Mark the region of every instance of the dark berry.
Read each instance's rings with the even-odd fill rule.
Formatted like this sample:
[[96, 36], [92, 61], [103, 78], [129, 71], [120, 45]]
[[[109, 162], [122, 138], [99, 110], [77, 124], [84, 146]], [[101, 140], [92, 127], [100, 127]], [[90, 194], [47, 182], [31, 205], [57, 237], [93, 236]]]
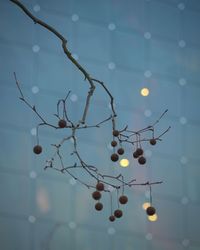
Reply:
[[118, 146], [117, 145], [117, 141], [112, 140], [114, 141], [111, 142], [111, 146], [114, 147]]
[[133, 151], [133, 156], [134, 158], [138, 158], [139, 156], [136, 150], [134, 153]]
[[101, 198], [101, 193], [98, 191], [94, 191], [92, 194], [93, 199], [98, 200]]
[[142, 156], [140, 158], [139, 156], [138, 162], [139, 164], [144, 165], [146, 162], [146, 158]]
[[156, 140], [157, 139], [152, 138], [151, 140], [150, 138], [150, 143], [151, 145], [155, 145], [157, 143]]
[[146, 211], [147, 215], [151, 216], [155, 214], [156, 213], [156, 209], [153, 207], [151, 206], [147, 208]]
[[33, 152], [36, 154], [40, 154], [42, 151], [42, 147], [40, 145], [36, 145], [35, 147], [34, 145]]
[[113, 215], [112, 214], [109, 218], [109, 219], [111, 222], [115, 221], [115, 216]]
[[114, 154], [111, 155], [111, 160], [114, 162], [118, 161], [119, 157], [118, 155], [114, 153]]
[[67, 124], [65, 120], [61, 119], [60, 121], [59, 119], [58, 126], [61, 128], [65, 128]]
[[124, 153], [124, 149], [123, 148], [119, 148], [117, 152], [119, 155], [123, 155]]
[[123, 213], [122, 210], [118, 209], [114, 211], [114, 214], [116, 218], [118, 218], [122, 217]]
[[142, 155], [143, 153], [143, 149], [141, 148], [137, 148], [137, 150], [136, 151], [138, 156]]
[[119, 202], [122, 204], [126, 204], [128, 201], [128, 197], [124, 195], [123, 195], [119, 197]]
[[95, 204], [95, 208], [97, 211], [101, 211], [103, 208], [103, 204], [99, 202]]
[[104, 189], [104, 184], [100, 182], [98, 182], [96, 186], [96, 189], [99, 191], [103, 191]]
[[118, 137], [119, 135], [119, 131], [117, 130], [113, 130], [113, 136]]

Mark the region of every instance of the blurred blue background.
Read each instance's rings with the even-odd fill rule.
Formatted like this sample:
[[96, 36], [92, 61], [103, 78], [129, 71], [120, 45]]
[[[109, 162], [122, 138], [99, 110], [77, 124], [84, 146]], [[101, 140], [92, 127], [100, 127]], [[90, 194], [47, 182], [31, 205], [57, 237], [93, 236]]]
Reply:
[[[109, 197], [105, 194], [103, 200], [105, 209], [100, 213], [94, 210], [94, 202], [91, 198], [91, 191], [72, 180], [70, 176], [65, 175], [49, 170], [43, 171], [45, 161], [52, 153], [51, 143], [58, 143], [64, 134], [50, 129], [41, 129], [40, 140], [45, 152], [39, 156], [35, 156], [31, 151], [36, 142], [35, 130], [38, 120], [32, 112], [18, 99], [19, 95], [13, 77], [14, 70], [29, 101], [37, 106], [41, 113], [51, 121], [57, 122], [54, 117], [57, 99], [64, 97], [68, 91], [72, 90], [68, 103], [70, 116], [74, 121], [80, 119], [88, 88], [82, 76], [63, 54], [60, 42], [50, 33], [32, 22], [19, 8], [7, 0], [0, 0], [0, 139], [0, 249], [5, 250], [45, 250], [49, 249], [90, 250], [135, 250], [180, 250], [185, 249], [200, 250], [200, 222], [199, 218], [200, 204], [200, 171], [199, 167], [200, 127], [199, 105], [200, 101], [200, 35], [199, 31], [200, 17], [200, 0], [103, 0], [99, 1], [89, 0], [37, 0], [24, 0], [23, 2], [35, 15], [53, 26], [68, 39], [68, 46], [74, 56], [95, 78], [104, 81], [115, 97], [119, 128], [127, 124], [135, 130], [154, 122], [165, 109], [169, 109], [167, 116], [163, 117], [157, 128], [157, 134], [171, 125], [172, 129], [156, 147], [144, 146], [148, 163], [146, 167], [138, 166], [131, 157], [132, 149], [127, 146], [125, 155], [130, 161], [130, 167], [121, 169], [118, 163], [112, 164], [109, 159], [111, 151], [108, 145], [112, 138], [110, 125], [103, 126], [101, 130], [88, 130], [78, 134], [80, 152], [89, 163], [97, 165], [104, 173], [113, 174], [121, 173], [127, 176], [133, 175], [140, 181], [154, 181], [163, 180], [164, 184], [153, 188], [153, 197], [158, 216], [157, 222], [149, 222], [141, 204], [149, 200], [148, 188], [142, 187], [125, 190], [129, 198], [129, 204], [123, 208], [124, 214], [123, 218], [113, 223], [108, 222], [110, 208]], [[89, 112], [88, 123], [97, 122], [110, 115], [109, 100], [98, 87]], [[67, 163], [73, 145], [68, 142], [65, 148]], [[140, 90], [144, 87], [149, 88], [150, 94], [146, 97], [141, 96]]]

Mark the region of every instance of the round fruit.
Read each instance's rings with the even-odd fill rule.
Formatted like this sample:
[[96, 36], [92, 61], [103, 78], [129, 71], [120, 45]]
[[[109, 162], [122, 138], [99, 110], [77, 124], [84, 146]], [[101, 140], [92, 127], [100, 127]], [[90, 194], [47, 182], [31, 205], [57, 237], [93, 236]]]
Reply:
[[111, 160], [114, 162], [118, 161], [119, 157], [118, 155], [114, 153], [114, 154], [111, 155]]
[[113, 215], [112, 214], [109, 218], [109, 219], [111, 222], [115, 221], [115, 216]]
[[40, 145], [36, 145], [35, 147], [34, 145], [33, 152], [36, 154], [40, 154], [42, 151], [42, 147]]
[[65, 128], [67, 124], [65, 120], [61, 119], [60, 121], [59, 119], [58, 126], [61, 128]]
[[140, 158], [139, 156], [138, 162], [139, 164], [144, 165], [146, 162], [146, 158], [142, 156]]
[[136, 151], [138, 156], [142, 155], [143, 153], [143, 149], [141, 148], [137, 148], [137, 150]]
[[118, 218], [122, 217], [123, 213], [122, 210], [118, 209], [114, 211], [114, 214], [116, 218]]
[[150, 143], [151, 145], [155, 145], [157, 143], [156, 140], [157, 139], [152, 138], [151, 140], [150, 138]]
[[117, 130], [113, 130], [113, 136], [117, 137], [118, 135], [119, 137], [119, 131]]
[[146, 211], [147, 215], [151, 216], [155, 214], [156, 213], [156, 209], [154, 207], [150, 206], [151, 207], [148, 207]]
[[134, 158], [138, 158], [139, 156], [136, 150], [134, 153], [133, 151], [133, 156]]
[[112, 140], [114, 141], [111, 142], [111, 146], [114, 147], [118, 146], [117, 145], [117, 141]]
[[94, 191], [92, 194], [93, 199], [98, 200], [101, 198], [101, 193], [98, 191]]
[[123, 155], [124, 153], [124, 149], [123, 148], [119, 148], [117, 152], [119, 155]]
[[99, 191], [103, 191], [104, 189], [104, 184], [100, 182], [98, 182], [96, 186], [96, 189]]
[[103, 204], [99, 202], [95, 204], [95, 208], [97, 211], [101, 211], [103, 208]]
[[119, 197], [119, 202], [122, 204], [126, 204], [128, 201], [128, 197], [124, 195], [123, 195]]

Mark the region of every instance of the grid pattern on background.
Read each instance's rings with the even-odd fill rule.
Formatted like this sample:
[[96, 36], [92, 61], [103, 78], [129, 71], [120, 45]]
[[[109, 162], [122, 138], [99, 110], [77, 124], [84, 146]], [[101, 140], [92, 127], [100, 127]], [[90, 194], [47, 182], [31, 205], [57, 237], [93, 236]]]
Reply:
[[[106, 208], [99, 214], [93, 209], [94, 203], [88, 190], [75, 182], [69, 177], [50, 171], [43, 171], [45, 159], [52, 153], [51, 143], [58, 142], [62, 135], [48, 129], [42, 129], [40, 140], [46, 152], [37, 158], [32, 152], [32, 148], [36, 141], [34, 128], [39, 120], [18, 99], [19, 94], [14, 83], [13, 71], [17, 72], [18, 77], [29, 100], [36, 105], [44, 116], [55, 121], [52, 115], [56, 109], [56, 101], [71, 90], [69, 102], [70, 116], [75, 120], [79, 119], [84, 104], [87, 87], [81, 74], [66, 60], [59, 42], [53, 35], [33, 23], [15, 6], [7, 0], [0, 0], [0, 94], [0, 149], [0, 247], [4, 250], [64, 249], [77, 250], [105, 249], [178, 250], [185, 249], [196, 250], [200, 249], [199, 233], [200, 229], [199, 217], [200, 201], [199, 167], [200, 127], [199, 105], [200, 101], [200, 36], [199, 32], [200, 14], [200, 0], [104, 0], [100, 1], [88, 0], [60, 0], [56, 2], [51, 0], [23, 0], [34, 14], [59, 30], [68, 40], [68, 45], [74, 56], [95, 77], [104, 81], [115, 97], [115, 103], [119, 118], [119, 127], [128, 124], [135, 129], [152, 123], [168, 107], [168, 115], [163, 118], [158, 127], [158, 132], [169, 125], [173, 128], [155, 148], [145, 145], [145, 152], [148, 159], [148, 166], [141, 168], [131, 160], [132, 148], [127, 148], [126, 156], [132, 161], [128, 169], [122, 169], [116, 164], [111, 164], [109, 159], [111, 152], [108, 146], [111, 135], [109, 126], [104, 126], [100, 132], [95, 130], [85, 131], [79, 136], [80, 148], [88, 162], [95, 163], [105, 172], [116, 174], [120, 172], [128, 176], [132, 173], [139, 180], [164, 180], [164, 184], [153, 188], [154, 203], [158, 212], [158, 221], [153, 223], [148, 221], [141, 205], [148, 200], [148, 190], [140, 187], [126, 191], [129, 197], [129, 204], [124, 209], [124, 217], [112, 224], [108, 222], [109, 210], [109, 197], [102, 198]], [[93, 99], [90, 113], [89, 122], [102, 120], [109, 112], [109, 101], [99, 88]], [[140, 89], [147, 86], [150, 91], [149, 97], [141, 97]], [[68, 160], [72, 144], [66, 146], [66, 159]]]

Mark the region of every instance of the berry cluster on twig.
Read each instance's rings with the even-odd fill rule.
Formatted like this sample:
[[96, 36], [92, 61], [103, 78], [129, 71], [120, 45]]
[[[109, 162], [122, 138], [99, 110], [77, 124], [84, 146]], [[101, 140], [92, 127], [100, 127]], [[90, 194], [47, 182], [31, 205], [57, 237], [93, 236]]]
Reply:
[[[46, 162], [44, 169], [53, 169], [63, 174], [66, 173], [83, 185], [90, 189], [94, 189], [92, 197], [96, 202], [95, 209], [100, 212], [103, 208], [103, 203], [100, 201], [103, 193], [109, 193], [111, 198], [111, 214], [108, 219], [112, 222], [117, 218], [121, 218], [123, 213], [119, 206], [127, 204], [128, 198], [124, 193], [124, 187], [134, 187], [135, 185], [148, 186], [151, 191], [151, 186], [157, 184], [161, 184], [163, 181], [153, 182], [137, 183], [135, 177], [127, 181], [122, 174], [115, 176], [103, 174], [97, 167], [89, 164], [84, 160], [78, 146], [77, 131], [82, 129], [99, 128], [105, 123], [110, 122], [112, 128], [111, 132], [113, 139], [111, 142], [113, 152], [110, 158], [112, 162], [117, 162], [125, 152], [124, 145], [127, 144], [131, 146], [133, 150], [133, 159], [136, 159], [140, 165], [146, 165], [146, 159], [144, 155], [143, 143], [149, 142], [152, 145], [156, 145], [158, 141], [162, 141], [162, 136], [168, 132], [170, 128], [169, 126], [163, 133], [158, 136], [154, 134], [155, 127], [159, 122], [162, 117], [166, 114], [167, 110], [163, 113], [157, 121], [153, 124], [137, 131], [129, 130], [128, 126], [126, 126], [121, 130], [117, 129], [117, 114], [114, 105], [114, 98], [109, 90], [103, 82], [91, 77], [89, 73], [75, 60], [67, 47], [67, 40], [56, 30], [51, 26], [32, 15], [32, 14], [19, 0], [9, 0], [22, 9], [22, 10], [34, 23], [43, 27], [56, 36], [60, 40], [62, 47], [64, 53], [71, 62], [83, 75], [85, 80], [89, 86], [88, 94], [87, 94], [81, 118], [75, 122], [71, 120], [68, 114], [67, 101], [70, 94], [70, 90], [64, 99], [57, 100], [57, 112], [53, 115], [58, 119], [56, 124], [49, 123], [47, 119], [42, 116], [36, 106], [31, 104], [24, 95], [20, 84], [15, 73], [14, 74], [16, 84], [20, 94], [21, 101], [31, 109], [35, 114], [39, 118], [40, 122], [37, 126], [36, 144], [33, 149], [33, 152], [37, 155], [41, 154], [43, 151], [42, 145], [39, 140], [39, 131], [40, 127], [49, 127], [56, 130], [63, 130], [70, 133], [57, 144], [51, 144], [55, 149], [54, 153]], [[100, 85], [110, 100], [111, 114], [101, 121], [96, 124], [87, 124], [87, 119], [91, 102], [91, 99], [95, 92], [96, 85]], [[75, 163], [72, 165], [66, 166], [63, 160], [61, 149], [65, 143], [69, 142], [69, 140], [73, 142], [73, 150], [70, 155], [75, 156]], [[112, 187], [117, 193], [122, 190], [122, 194], [118, 198], [118, 206], [114, 211], [112, 207], [112, 194], [108, 187]], [[81, 170], [87, 173], [90, 179], [86, 182], [74, 174], [74, 170]], [[149, 216], [155, 214], [155, 209], [152, 205], [152, 198], [151, 196], [150, 206], [146, 211]], [[59, 167], [54, 163], [57, 158], [59, 161]], [[95, 184], [91, 184], [92, 179]]]

